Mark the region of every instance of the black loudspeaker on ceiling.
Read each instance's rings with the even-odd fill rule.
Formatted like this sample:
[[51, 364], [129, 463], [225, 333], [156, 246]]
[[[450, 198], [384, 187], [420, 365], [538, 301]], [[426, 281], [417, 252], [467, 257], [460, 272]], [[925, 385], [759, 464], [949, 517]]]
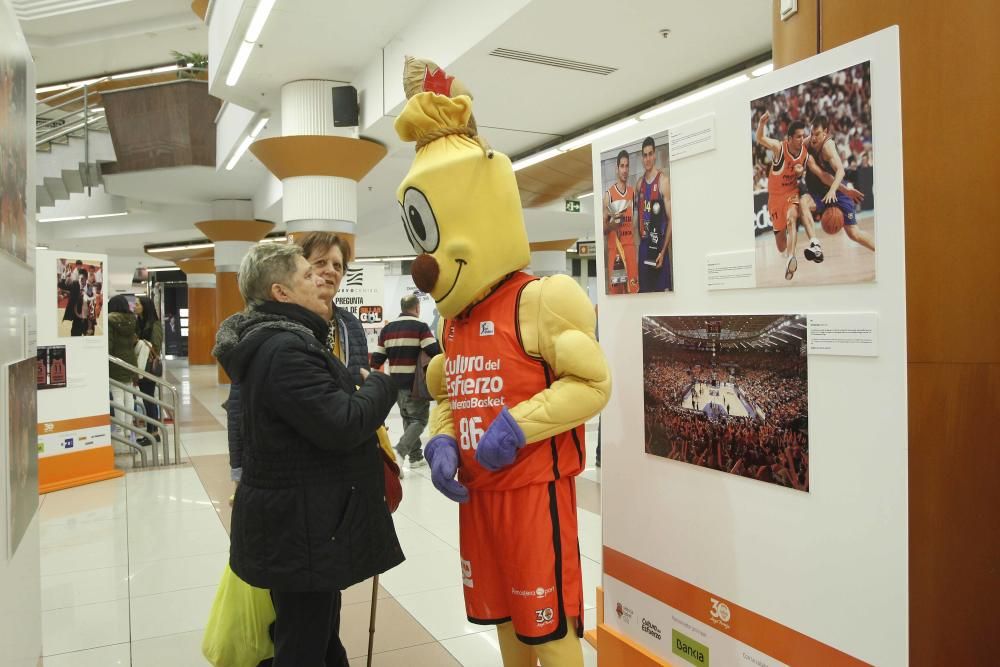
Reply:
[[335, 127], [356, 127], [359, 123], [359, 115], [358, 94], [356, 88], [352, 86], [340, 86], [332, 89], [332, 93], [334, 124]]

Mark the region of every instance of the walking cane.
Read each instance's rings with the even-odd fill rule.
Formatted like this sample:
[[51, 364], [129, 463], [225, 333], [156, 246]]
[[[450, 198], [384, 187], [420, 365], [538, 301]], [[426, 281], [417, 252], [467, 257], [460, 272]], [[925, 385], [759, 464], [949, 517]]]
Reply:
[[375, 626], [378, 594], [379, 578], [377, 574], [373, 577], [373, 586], [369, 632], [367, 667], [372, 667]]

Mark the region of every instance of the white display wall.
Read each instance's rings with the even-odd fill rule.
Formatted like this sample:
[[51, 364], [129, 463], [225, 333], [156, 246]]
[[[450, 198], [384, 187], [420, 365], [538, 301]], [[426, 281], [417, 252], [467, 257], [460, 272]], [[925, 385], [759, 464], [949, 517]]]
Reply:
[[[908, 658], [906, 329], [898, 29], [893, 28], [827, 52], [641, 123], [595, 144], [594, 182], [601, 183], [600, 154], [707, 116], [714, 117], [715, 149], [670, 163], [673, 227], [674, 292], [599, 297], [600, 336], [614, 376], [613, 395], [602, 417], [602, 475], [605, 624], [679, 665], [673, 629], [709, 648], [713, 665], [845, 664], [906, 665]], [[642, 317], [648, 315], [877, 313], [877, 356], [808, 356], [809, 489], [807, 493], [647, 454], [644, 448]], [[752, 208], [749, 101], [864, 61], [871, 61], [872, 120], [877, 162], [874, 187], [878, 197], [877, 282], [805, 287], [711, 290], [707, 289], [706, 255], [755, 249], [749, 229]], [[784, 659], [770, 651], [776, 642], [784, 647]], [[604, 251], [598, 212], [599, 252]]]
[[[15, 518], [14, 506], [29, 507], [38, 500], [29, 493], [23, 496], [10, 484], [14, 451], [8, 430], [13, 412], [19, 408], [22, 398], [17, 394], [9, 401], [8, 366], [34, 357], [36, 329], [34, 256], [35, 230], [35, 119], [33, 93], [35, 86], [34, 66], [27, 45], [9, 0], [0, 0], [0, 62], [5, 76], [26, 76], [22, 90], [24, 98], [16, 101], [9, 98], [0, 99], [8, 124], [0, 128], [0, 142], [22, 142], [21, 157], [12, 172], [23, 169], [24, 195], [24, 234], [18, 236], [26, 251], [26, 263], [0, 249], [0, 273], [4, 278], [2, 321], [0, 328], [0, 474], [0, 663], [12, 667], [37, 667], [41, 653], [41, 616], [39, 518], [36, 510], [19, 539], [12, 555], [7, 552], [23, 526]], [[0, 89], [11, 96], [18, 89], [6, 77]], [[19, 108], [23, 125], [16, 128], [13, 118], [17, 117]], [[4, 200], [4, 214], [15, 210]], [[1, 182], [10, 187], [10, 171]], [[3, 229], [4, 240], [9, 241], [12, 237]], [[19, 497], [12, 499], [11, 493], [18, 493]], [[0, 196], [10, 196], [6, 190]]]

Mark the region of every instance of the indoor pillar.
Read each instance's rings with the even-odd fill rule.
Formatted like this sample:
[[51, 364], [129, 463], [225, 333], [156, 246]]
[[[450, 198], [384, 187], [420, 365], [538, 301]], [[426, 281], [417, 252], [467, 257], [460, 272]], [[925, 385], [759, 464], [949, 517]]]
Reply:
[[187, 275], [188, 299], [188, 365], [206, 365], [216, 363], [211, 353], [214, 343], [217, 326], [216, 317], [216, 280], [213, 257], [180, 259], [175, 263]]
[[1000, 273], [989, 257], [975, 252], [989, 245], [990, 221], [997, 219], [992, 194], [1000, 180], [1000, 162], [973, 157], [995, 155], [1000, 149], [1000, 134], [992, 128], [1000, 94], [990, 82], [1000, 68], [1000, 44], [993, 33], [1000, 22], [1000, 2], [937, 2], [929, 0], [798, 0], [799, 13], [786, 23], [775, 19], [773, 35], [776, 68], [893, 25], [899, 25], [904, 159], [905, 230], [896, 219], [881, 223], [879, 234], [905, 234], [909, 430], [909, 608], [910, 665], [991, 664], [996, 660], [994, 597], [1000, 540], [993, 509], [1000, 506], [1000, 492], [995, 480], [997, 435], [994, 424], [1000, 402]]
[[282, 215], [288, 236], [311, 231], [329, 231], [345, 237], [353, 248], [358, 219], [357, 206], [357, 184], [386, 154], [386, 148], [375, 142], [358, 138], [358, 126], [345, 127], [335, 124], [332, 90], [344, 84], [319, 80], [301, 80], [287, 83], [281, 89], [281, 112], [282, 136], [257, 140], [251, 147], [251, 152], [283, 183]]
[[[215, 244], [214, 256], [216, 287], [216, 327], [229, 316], [245, 308], [245, 304], [239, 292], [237, 279], [240, 263], [248, 250], [269, 233], [275, 227], [273, 222], [252, 219], [252, 203], [248, 201], [213, 202], [213, 212], [218, 215], [227, 214], [233, 217], [202, 221], [194, 224]], [[228, 384], [230, 380], [220, 365], [218, 371], [219, 384]], [[237, 215], [247, 215], [245, 219], [238, 219]]]

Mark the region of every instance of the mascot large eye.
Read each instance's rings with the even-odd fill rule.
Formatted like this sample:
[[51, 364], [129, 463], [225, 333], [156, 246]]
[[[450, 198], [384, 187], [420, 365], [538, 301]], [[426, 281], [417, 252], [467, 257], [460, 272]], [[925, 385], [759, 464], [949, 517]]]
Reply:
[[415, 250], [419, 252], [433, 253], [437, 248], [439, 241], [439, 234], [438, 225], [430, 204], [424, 194], [415, 188], [408, 188], [404, 194], [402, 205], [402, 215], [407, 234]]

